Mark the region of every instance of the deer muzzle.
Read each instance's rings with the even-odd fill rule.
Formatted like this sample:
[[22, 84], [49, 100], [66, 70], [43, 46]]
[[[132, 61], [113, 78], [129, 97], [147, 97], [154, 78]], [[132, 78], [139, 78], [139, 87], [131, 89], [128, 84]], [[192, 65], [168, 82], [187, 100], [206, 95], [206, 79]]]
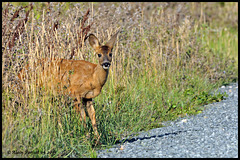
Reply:
[[102, 64], [103, 69], [109, 69], [110, 65], [111, 65], [110, 62], [106, 62]]

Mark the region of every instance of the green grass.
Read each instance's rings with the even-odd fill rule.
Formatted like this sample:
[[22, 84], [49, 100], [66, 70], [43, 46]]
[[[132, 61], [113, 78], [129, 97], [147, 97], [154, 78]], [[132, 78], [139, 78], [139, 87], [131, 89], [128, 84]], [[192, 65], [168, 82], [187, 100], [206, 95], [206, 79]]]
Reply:
[[[124, 137], [154, 128], [163, 126], [162, 122], [176, 119], [188, 115], [201, 113], [204, 108], [202, 105], [222, 101], [224, 94], [209, 94], [221, 86], [238, 80], [238, 30], [235, 23], [237, 16], [236, 3], [187, 3], [186, 8], [181, 9], [179, 21], [176, 17], [176, 13], [179, 3], [171, 3], [167, 6], [149, 3], [140, 3], [144, 12], [139, 11], [135, 3], [129, 8], [129, 4], [121, 3], [82, 3], [53, 3], [52, 8], [52, 16], [48, 15], [46, 8], [47, 4], [43, 4], [39, 7], [35, 6], [22, 34], [15, 42], [12, 50], [8, 50], [7, 43], [11, 37], [3, 36], [2, 85], [2, 147], [3, 157], [53, 158], [62, 157], [97, 157], [96, 150], [110, 147]], [[28, 63], [32, 64], [36, 59], [46, 56], [50, 53], [58, 53], [54, 56], [68, 59], [71, 50], [75, 45], [75, 35], [79, 28], [79, 21], [88, 8], [92, 9], [89, 18], [97, 24], [91, 27], [91, 33], [98, 34], [101, 40], [106, 41], [114, 31], [121, 27], [121, 32], [113, 52], [113, 60], [108, 79], [99, 96], [94, 99], [94, 105], [101, 145], [95, 145], [93, 131], [90, 119], [87, 116], [87, 127], [84, 128], [79, 116], [75, 113], [73, 99], [60, 94], [53, 96], [52, 92], [45, 87], [39, 88], [34, 81], [34, 77], [23, 85], [30, 87], [25, 90], [17, 90], [14, 86], [16, 76], [20, 68]], [[17, 2], [10, 6], [8, 16], [3, 17], [3, 28], [12, 33], [12, 28], [18, 24], [17, 18], [12, 23], [7, 23], [16, 10], [16, 6], [29, 4]], [[87, 43], [83, 48], [79, 49], [74, 59], [84, 59], [97, 64], [96, 56], [92, 54], [92, 50]], [[56, 34], [49, 33], [49, 28], [56, 20], [61, 24]], [[180, 18], [191, 13], [192, 18]], [[3, 3], [3, 13], [7, 3]], [[48, 50], [48, 44], [51, 44], [52, 48]], [[57, 12], [57, 8], [61, 9], [61, 13]], [[108, 9], [114, 6], [118, 9]], [[21, 13], [20, 18], [26, 15]], [[21, 60], [25, 56], [29, 58]]]

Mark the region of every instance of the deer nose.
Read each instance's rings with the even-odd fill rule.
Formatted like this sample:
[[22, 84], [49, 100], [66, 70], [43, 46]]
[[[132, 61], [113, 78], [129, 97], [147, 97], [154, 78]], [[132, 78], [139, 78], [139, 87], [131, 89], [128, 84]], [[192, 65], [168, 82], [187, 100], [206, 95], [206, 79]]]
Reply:
[[109, 69], [109, 68], [111, 64], [108, 62], [106, 62], [102, 64], [103, 69]]

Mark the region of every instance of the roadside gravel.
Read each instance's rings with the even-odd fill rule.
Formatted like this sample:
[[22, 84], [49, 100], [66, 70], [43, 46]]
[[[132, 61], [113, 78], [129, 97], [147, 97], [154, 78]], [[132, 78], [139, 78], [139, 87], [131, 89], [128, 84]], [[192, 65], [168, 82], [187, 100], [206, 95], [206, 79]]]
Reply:
[[205, 108], [203, 112], [197, 115], [184, 117], [172, 122], [165, 122], [166, 127], [152, 129], [146, 132], [142, 132], [137, 136], [125, 139], [124, 143], [118, 143], [109, 149], [97, 151], [98, 155], [98, 158], [163, 158], [198, 158], [215, 158], [219, 157], [224, 158], [238, 158], [238, 82], [227, 86], [222, 86], [218, 91], [223, 93], [225, 92], [229, 95], [225, 100], [204, 106]]

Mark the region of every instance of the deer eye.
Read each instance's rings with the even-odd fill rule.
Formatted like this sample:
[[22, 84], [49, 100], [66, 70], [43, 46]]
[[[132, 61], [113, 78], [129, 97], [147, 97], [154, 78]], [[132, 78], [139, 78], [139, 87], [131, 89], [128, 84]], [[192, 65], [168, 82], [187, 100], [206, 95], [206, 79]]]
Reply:
[[109, 53], [109, 56], [112, 57], [112, 53]]
[[102, 55], [100, 54], [98, 54], [99, 59]]

